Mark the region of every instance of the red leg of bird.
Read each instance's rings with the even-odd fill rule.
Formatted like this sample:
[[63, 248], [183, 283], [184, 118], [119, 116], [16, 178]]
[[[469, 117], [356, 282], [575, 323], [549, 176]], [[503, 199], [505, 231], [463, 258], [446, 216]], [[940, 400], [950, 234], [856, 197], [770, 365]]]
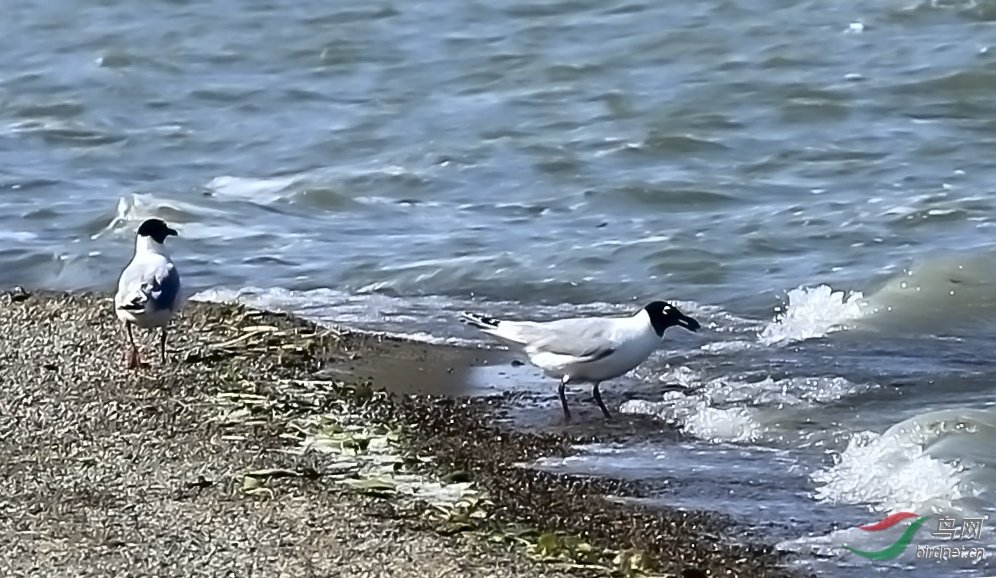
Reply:
[[125, 323], [130, 347], [127, 358], [127, 369], [135, 370], [141, 368], [141, 361], [138, 349], [134, 341], [132, 330], [132, 324], [128, 322]]

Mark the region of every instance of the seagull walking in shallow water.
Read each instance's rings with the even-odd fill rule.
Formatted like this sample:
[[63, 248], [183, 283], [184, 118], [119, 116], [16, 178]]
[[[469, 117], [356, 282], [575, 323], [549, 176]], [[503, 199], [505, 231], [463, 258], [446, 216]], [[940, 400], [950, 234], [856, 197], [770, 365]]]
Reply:
[[462, 317], [471, 324], [507, 344], [525, 352], [532, 363], [550, 376], [561, 379], [558, 391], [566, 422], [571, 419], [565, 395], [565, 386], [570, 383], [593, 383], [592, 394], [605, 418], [611, 417], [601, 398], [599, 387], [600, 382], [623, 375], [644, 362], [660, 343], [666, 328], [679, 326], [695, 332], [701, 325], [669, 303], [655, 300], [629, 317], [606, 317], [572, 318], [545, 322], [500, 320], [473, 313], [463, 313]]
[[169, 236], [177, 236], [177, 232], [160, 219], [153, 218], [143, 222], [137, 231], [134, 256], [120, 276], [115, 301], [115, 309], [117, 316], [125, 325], [130, 346], [127, 360], [129, 370], [139, 368], [142, 364], [132, 331], [133, 324], [146, 329], [161, 328], [160, 349], [160, 359], [164, 364], [168, 324], [179, 308], [180, 302], [180, 275], [164, 246], [165, 239]]

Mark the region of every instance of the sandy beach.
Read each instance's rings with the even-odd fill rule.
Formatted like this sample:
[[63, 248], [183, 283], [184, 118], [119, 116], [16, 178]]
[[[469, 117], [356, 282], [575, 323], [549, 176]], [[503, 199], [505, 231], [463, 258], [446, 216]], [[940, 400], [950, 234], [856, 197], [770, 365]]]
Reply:
[[403, 341], [322, 326], [284, 315], [253, 311], [240, 306], [189, 303], [171, 332], [166, 366], [158, 364], [151, 335], [142, 334], [143, 354], [151, 366], [133, 373], [124, 369], [123, 333], [113, 314], [109, 295], [12, 291], [0, 295], [0, 435], [5, 488], [0, 494], [0, 568], [5, 576], [130, 575], [189, 576], [561, 576], [642, 573], [689, 578], [701, 576], [797, 577], [770, 545], [747, 543], [729, 519], [714, 514], [638, 506], [619, 497], [640, 497], [639, 483], [549, 474], [520, 466], [543, 455], [566, 456], [580, 439], [567, 433], [519, 431], [497, 424], [503, 396], [480, 398], [460, 394], [460, 374], [477, 359], [501, 354]]

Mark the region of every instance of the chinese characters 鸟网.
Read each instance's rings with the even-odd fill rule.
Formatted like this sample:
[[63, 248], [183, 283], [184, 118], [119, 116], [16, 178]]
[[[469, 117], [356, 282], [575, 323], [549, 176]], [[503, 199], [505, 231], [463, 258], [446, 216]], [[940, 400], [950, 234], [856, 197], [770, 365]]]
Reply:
[[956, 518], [945, 516], [938, 519], [938, 524], [937, 529], [931, 535], [946, 540], [960, 539], [961, 540], [980, 539], [982, 528], [984, 518], [963, 518], [960, 525], [956, 524]]

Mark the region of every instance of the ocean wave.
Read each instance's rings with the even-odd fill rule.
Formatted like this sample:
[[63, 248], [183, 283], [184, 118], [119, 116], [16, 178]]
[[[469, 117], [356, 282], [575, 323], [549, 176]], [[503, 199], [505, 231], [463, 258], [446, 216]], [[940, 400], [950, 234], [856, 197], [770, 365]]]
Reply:
[[760, 333], [758, 337], [759, 342], [766, 345], [781, 344], [822, 337], [834, 331], [848, 328], [853, 322], [866, 314], [867, 306], [863, 294], [859, 292], [847, 293], [843, 291], [837, 291], [826, 285], [821, 285], [816, 287], [800, 287], [788, 292], [788, 303]]
[[[855, 384], [841, 377], [800, 377], [775, 380], [770, 377], [757, 381], [747, 381], [723, 377], [702, 383], [700, 375], [691, 369], [681, 367], [667, 370], [657, 378], [661, 383], [676, 384], [686, 388], [685, 392], [665, 392], [661, 401], [629, 400], [620, 407], [620, 413], [648, 415], [682, 429], [688, 434], [712, 442], [776, 442], [783, 445], [789, 439], [793, 440], [790, 445], [805, 443], [809, 437], [799, 431], [798, 424], [809, 419], [806, 415], [823, 405], [862, 393], [875, 386], [870, 384]], [[791, 435], [783, 435], [787, 427]]]
[[980, 327], [989, 328], [996, 318], [996, 254], [988, 250], [983, 252], [960, 255], [940, 255], [908, 265], [893, 275], [867, 299], [867, 318], [865, 322], [869, 327], [896, 332], [911, 332], [934, 334]]
[[[867, 296], [863, 292], [836, 290], [826, 284], [813, 287], [802, 286], [787, 292], [787, 303], [778, 309], [775, 318], [760, 330], [756, 341], [761, 345], [781, 345], [824, 337], [834, 332], [859, 328], [896, 333], [938, 334], [981, 326], [991, 328], [996, 318], [996, 255], [987, 250], [965, 255], [937, 255], [908, 265], [892, 275]], [[722, 351], [725, 347], [744, 348], [740, 345], [706, 345], [709, 350]]]
[[216, 238], [223, 239], [231, 239], [251, 237], [263, 232], [239, 223], [229, 223], [230, 216], [227, 212], [204, 205], [145, 193], [135, 193], [119, 198], [113, 215], [105, 224], [95, 223], [100, 229], [89, 237], [94, 240], [110, 235], [115, 236], [131, 236], [139, 224], [148, 218], [160, 218], [165, 220], [185, 238], [204, 239]]
[[[347, 325], [354, 329], [426, 343], [471, 346], [479, 346], [482, 340], [444, 334], [437, 328], [442, 322], [458, 329], [457, 311], [442, 297], [402, 298], [377, 294], [356, 294], [325, 288], [299, 291], [277, 288], [246, 287], [241, 289], [216, 288], [200, 291], [190, 298], [195, 301], [237, 303], [271, 311], [292, 313], [325, 325]], [[421, 326], [437, 327], [436, 331], [413, 329]], [[411, 329], [399, 332], [400, 327]]]
[[818, 486], [815, 493], [816, 500], [831, 503], [865, 504], [878, 512], [913, 511], [921, 514], [958, 512], [968, 514], [976, 514], [996, 508], [996, 477], [991, 473], [996, 464], [996, 409], [953, 408], [923, 413], [897, 423], [881, 434], [865, 431], [853, 433], [847, 447], [833, 458], [833, 465], [812, 473], [811, 478]]

